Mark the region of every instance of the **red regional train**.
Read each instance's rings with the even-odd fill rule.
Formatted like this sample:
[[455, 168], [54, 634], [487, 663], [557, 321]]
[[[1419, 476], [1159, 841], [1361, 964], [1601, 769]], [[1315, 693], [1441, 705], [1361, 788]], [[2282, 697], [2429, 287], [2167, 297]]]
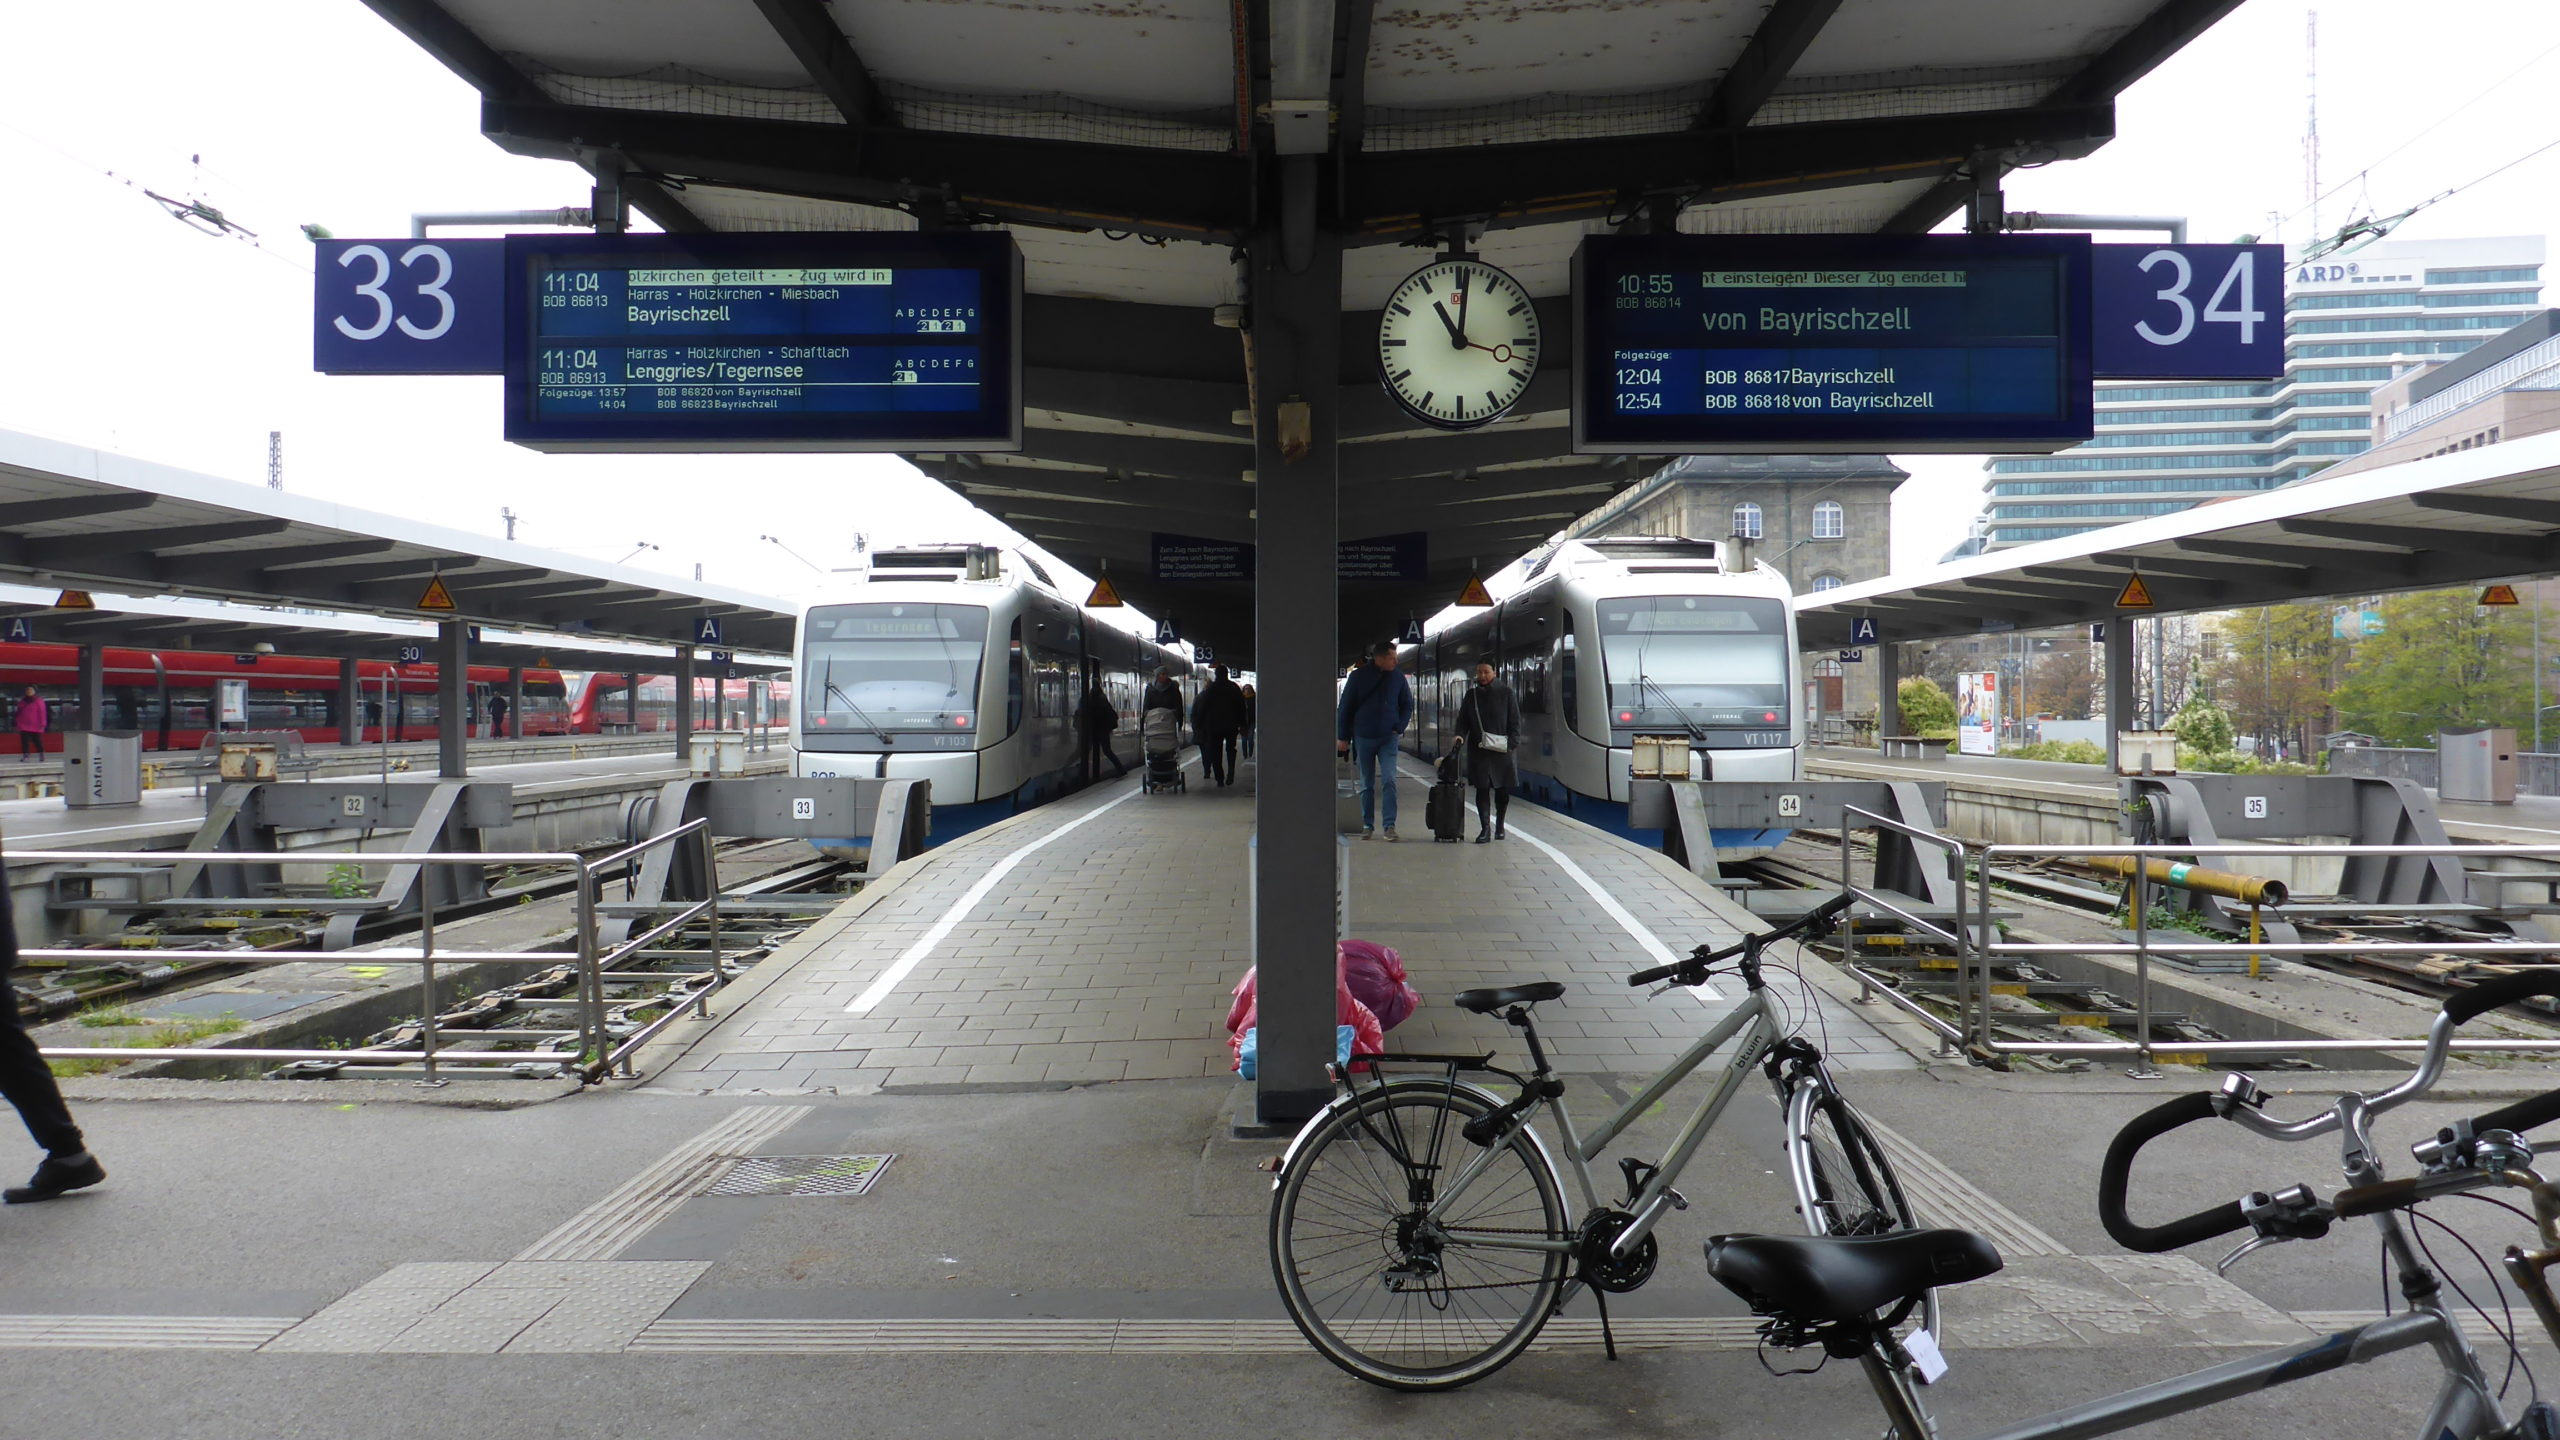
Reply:
[[[569, 713], [569, 728], [577, 734], [672, 731], [676, 679], [670, 675], [640, 675], [636, 709], [631, 703], [629, 677], [621, 672], [591, 672], [573, 684], [578, 696]], [[787, 675], [768, 679], [760, 707], [748, 679], [734, 678], [719, 681], [716, 713], [709, 677], [697, 677], [696, 728], [749, 729], [787, 725], [791, 686]]]
[[[88, 726], [141, 732], [147, 749], [193, 750], [209, 730], [294, 730], [311, 743], [335, 743], [340, 737], [336, 709], [341, 667], [337, 659], [263, 654], [233, 654], [109, 647], [104, 650], [103, 713], [92, 722], [78, 714], [77, 646], [34, 643], [0, 643], [0, 725], [13, 729], [18, 703], [31, 686], [48, 709], [47, 750], [59, 750], [61, 732]], [[440, 698], [435, 665], [358, 661], [363, 739], [420, 740], [437, 738]], [[561, 671], [528, 667], [525, 671], [521, 731], [528, 736], [572, 733], [567, 681]], [[489, 699], [508, 690], [508, 669], [500, 666], [472, 666], [469, 671], [470, 710], [475, 721], [487, 724]]]

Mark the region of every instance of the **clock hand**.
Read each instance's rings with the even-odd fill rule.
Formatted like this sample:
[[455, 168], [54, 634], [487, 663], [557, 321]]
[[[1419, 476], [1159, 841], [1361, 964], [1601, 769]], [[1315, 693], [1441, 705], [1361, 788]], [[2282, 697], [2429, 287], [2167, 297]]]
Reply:
[[1460, 324], [1451, 317], [1445, 306], [1440, 302], [1434, 301], [1432, 307], [1448, 331], [1454, 348], [1465, 349], [1467, 342]]
[[1457, 273], [1459, 306], [1458, 319], [1459, 327], [1462, 334], [1466, 328], [1471, 294], [1469, 279], [1470, 272], [1462, 268]]

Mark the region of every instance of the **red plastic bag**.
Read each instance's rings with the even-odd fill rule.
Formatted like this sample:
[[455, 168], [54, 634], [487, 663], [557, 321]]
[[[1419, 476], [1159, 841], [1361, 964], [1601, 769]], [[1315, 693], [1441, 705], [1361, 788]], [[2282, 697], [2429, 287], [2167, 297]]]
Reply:
[[1363, 940], [1345, 940], [1338, 944], [1337, 955], [1344, 980], [1352, 992], [1376, 1016], [1383, 1030], [1393, 1030], [1412, 1014], [1422, 1001], [1418, 991], [1410, 984], [1399, 955], [1393, 948]]
[[[1344, 960], [1337, 952], [1337, 1024], [1353, 1026], [1355, 1032], [1354, 1053], [1376, 1053], [1383, 1049], [1383, 1028], [1376, 1014], [1358, 998], [1344, 978]], [[1231, 1069], [1239, 1061], [1243, 1033], [1257, 1023], [1257, 976], [1250, 968], [1234, 990], [1227, 1026], [1230, 1037]], [[1364, 1063], [1354, 1068], [1367, 1070]]]

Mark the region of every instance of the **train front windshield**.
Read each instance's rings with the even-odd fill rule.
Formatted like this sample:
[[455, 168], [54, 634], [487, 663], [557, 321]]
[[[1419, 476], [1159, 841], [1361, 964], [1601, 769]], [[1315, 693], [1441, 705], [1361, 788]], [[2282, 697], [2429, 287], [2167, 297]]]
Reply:
[[805, 741], [819, 749], [832, 737], [854, 747], [903, 734], [969, 735], [976, 730], [981, 666], [990, 616], [984, 607], [951, 604], [875, 603], [816, 607], [807, 616], [798, 685]]
[[1787, 724], [1787, 659], [1784, 603], [1774, 598], [1658, 596], [1603, 600], [1596, 605], [1613, 727], [1696, 731], [1710, 728], [1765, 730]]

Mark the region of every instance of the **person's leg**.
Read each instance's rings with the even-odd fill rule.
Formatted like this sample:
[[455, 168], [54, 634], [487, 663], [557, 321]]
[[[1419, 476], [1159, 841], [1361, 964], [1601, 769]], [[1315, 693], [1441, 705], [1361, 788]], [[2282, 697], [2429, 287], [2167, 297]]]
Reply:
[[1373, 833], [1375, 828], [1378, 753], [1374, 741], [1356, 738], [1353, 742], [1353, 756], [1361, 803], [1361, 825], [1364, 836]]
[[71, 1116], [50, 1069], [17, 1017], [14, 992], [6, 982], [17, 953], [14, 925], [5, 908], [0, 908], [0, 971], [0, 1095], [16, 1109], [32, 1137], [47, 1153], [28, 1185], [0, 1191], [0, 1201], [13, 1204], [50, 1199], [69, 1190], [92, 1186], [106, 1178], [103, 1168], [86, 1152], [83, 1136]]
[[1509, 787], [1501, 787], [1495, 790], [1494, 832], [1495, 838], [1505, 838], [1504, 826], [1511, 791]]
[[1380, 811], [1380, 826], [1383, 833], [1392, 836], [1397, 828], [1398, 804], [1396, 773], [1398, 750], [1398, 737], [1388, 736], [1376, 741], [1381, 794]]
[[1221, 738], [1222, 763], [1227, 784], [1232, 785], [1236, 777], [1239, 760], [1239, 736], [1231, 733]]
[[18, 731], [22, 759], [42, 757], [43, 749], [40, 732]]
[[1480, 784], [1474, 787], [1475, 800], [1479, 821], [1479, 832], [1476, 838], [1477, 843], [1489, 843], [1491, 839], [1491, 828], [1494, 811], [1493, 786]]

